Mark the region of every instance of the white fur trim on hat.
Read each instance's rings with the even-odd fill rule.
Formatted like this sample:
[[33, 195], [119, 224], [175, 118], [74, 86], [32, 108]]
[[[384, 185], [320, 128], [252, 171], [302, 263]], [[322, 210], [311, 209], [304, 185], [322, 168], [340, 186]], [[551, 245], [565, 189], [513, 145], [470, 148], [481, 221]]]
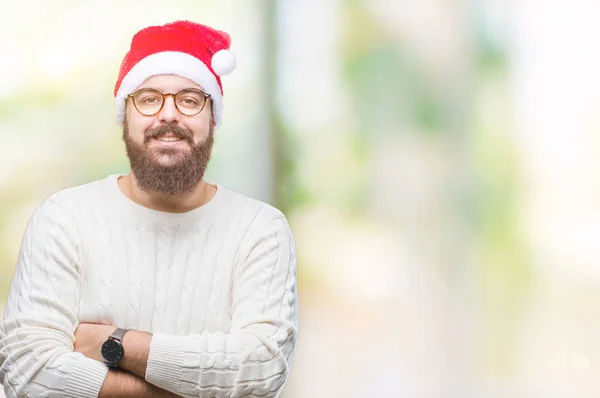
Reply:
[[177, 75], [188, 79], [199, 85], [206, 93], [211, 95], [214, 119], [217, 127], [220, 125], [222, 118], [222, 111], [223, 107], [221, 90], [215, 76], [205, 64], [193, 56], [186, 53], [178, 52], [161, 52], [147, 56], [137, 63], [127, 74], [123, 79], [115, 97], [117, 120], [118, 126], [123, 127], [123, 123], [125, 114], [126, 96], [132, 93], [145, 81], [150, 77], [156, 75]]

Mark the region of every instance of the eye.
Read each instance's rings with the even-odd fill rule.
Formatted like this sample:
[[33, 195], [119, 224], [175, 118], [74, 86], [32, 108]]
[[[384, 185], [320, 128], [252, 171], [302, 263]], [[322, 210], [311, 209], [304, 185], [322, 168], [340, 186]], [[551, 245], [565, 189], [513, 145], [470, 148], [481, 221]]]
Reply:
[[156, 104], [160, 102], [160, 100], [158, 97], [154, 96], [146, 96], [148, 97], [143, 97], [141, 100], [142, 103], [145, 104], [151, 105]]
[[181, 99], [180, 98], [180, 103], [181, 103], [187, 106], [195, 106], [199, 104], [199, 102], [196, 98], [190, 97], [185, 97]]
[[160, 105], [163, 101], [163, 97], [161, 93], [156, 90], [152, 89], [142, 89], [136, 93], [134, 99], [138, 106], [151, 106]]

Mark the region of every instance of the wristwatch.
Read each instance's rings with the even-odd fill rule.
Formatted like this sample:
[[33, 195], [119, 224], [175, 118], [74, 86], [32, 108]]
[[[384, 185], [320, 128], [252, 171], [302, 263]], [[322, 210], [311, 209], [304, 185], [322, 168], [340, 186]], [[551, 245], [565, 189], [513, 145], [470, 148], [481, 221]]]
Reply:
[[105, 364], [111, 367], [116, 367], [119, 361], [123, 358], [124, 354], [123, 346], [121, 341], [123, 337], [128, 330], [127, 329], [117, 328], [113, 333], [103, 344], [101, 350], [102, 356], [104, 360]]

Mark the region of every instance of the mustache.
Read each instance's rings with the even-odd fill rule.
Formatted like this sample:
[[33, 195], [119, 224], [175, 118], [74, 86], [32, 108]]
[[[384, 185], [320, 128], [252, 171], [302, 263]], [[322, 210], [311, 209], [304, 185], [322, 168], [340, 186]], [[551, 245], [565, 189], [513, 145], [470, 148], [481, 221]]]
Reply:
[[177, 137], [177, 138], [184, 139], [188, 141], [192, 141], [192, 134], [188, 131], [178, 126], [171, 124], [161, 125], [150, 129], [146, 131], [145, 138], [145, 143], [149, 142], [153, 138], [154, 138], [170, 133]]

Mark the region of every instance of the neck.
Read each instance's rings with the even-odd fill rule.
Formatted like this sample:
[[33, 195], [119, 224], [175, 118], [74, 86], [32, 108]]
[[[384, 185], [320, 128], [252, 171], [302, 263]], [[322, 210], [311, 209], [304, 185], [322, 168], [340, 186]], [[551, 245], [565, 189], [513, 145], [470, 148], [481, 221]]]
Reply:
[[209, 202], [214, 196], [217, 190], [216, 186], [206, 183], [203, 178], [191, 193], [177, 196], [158, 193], [146, 192], [140, 189], [135, 178], [135, 176], [132, 172], [118, 179], [118, 185], [122, 192], [133, 201], [141, 205], [151, 209], [166, 212], [177, 213], [181, 213], [193, 210]]

